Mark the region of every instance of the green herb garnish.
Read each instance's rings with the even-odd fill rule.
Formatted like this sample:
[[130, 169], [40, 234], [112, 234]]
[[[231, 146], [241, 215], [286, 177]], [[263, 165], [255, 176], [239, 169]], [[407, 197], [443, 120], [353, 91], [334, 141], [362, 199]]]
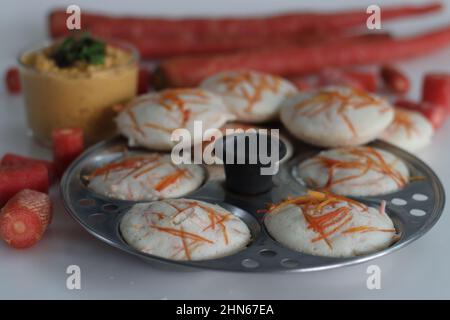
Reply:
[[51, 55], [52, 58], [60, 68], [69, 67], [80, 61], [95, 65], [103, 64], [106, 53], [106, 46], [104, 42], [93, 38], [87, 33], [84, 33], [79, 36], [71, 36], [64, 39], [57, 47]]

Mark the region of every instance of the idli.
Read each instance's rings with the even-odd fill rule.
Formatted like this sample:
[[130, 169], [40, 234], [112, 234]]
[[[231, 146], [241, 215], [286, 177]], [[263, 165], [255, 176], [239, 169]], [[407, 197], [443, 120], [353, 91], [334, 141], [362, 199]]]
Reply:
[[185, 199], [172, 199], [134, 205], [124, 216], [120, 224], [120, 230], [125, 241], [135, 249], [146, 253], [174, 260], [200, 260], [215, 259], [234, 254], [244, 249], [249, 243], [251, 239], [250, 230], [242, 220], [225, 209], [217, 205], [197, 200]]

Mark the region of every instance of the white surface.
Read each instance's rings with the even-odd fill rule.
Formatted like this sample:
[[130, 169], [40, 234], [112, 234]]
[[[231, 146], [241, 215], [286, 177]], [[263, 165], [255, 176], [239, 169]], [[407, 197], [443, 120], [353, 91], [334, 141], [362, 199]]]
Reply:
[[[303, 274], [246, 274], [200, 271], [175, 271], [149, 265], [140, 260], [119, 251], [95, 239], [86, 232], [63, 211], [56, 190], [52, 192], [56, 203], [54, 221], [41, 242], [31, 249], [20, 251], [10, 249], [4, 243], [0, 243], [0, 298], [125, 298], [182, 299], [205, 298], [253, 299], [343, 298], [450, 298], [450, 257], [448, 250], [450, 239], [450, 219], [448, 209], [435, 227], [419, 241], [391, 255], [362, 265], [324, 272]], [[160, 14], [186, 14], [265, 13], [296, 8], [317, 8], [326, 4], [330, 8], [360, 7], [371, 2], [357, 0], [347, 1], [282, 1], [257, 0], [197, 1], [102, 1], [77, 1], [81, 8], [94, 8], [117, 12]], [[33, 1], [3, 1], [0, 13], [0, 68], [2, 75], [7, 66], [13, 64], [19, 51], [45, 38], [45, 18], [49, 8], [76, 1]], [[24, 120], [23, 103], [21, 97], [10, 97], [5, 93], [2, 85], [0, 91], [0, 155], [6, 152], [14, 152], [37, 157], [50, 157], [48, 151], [34, 144], [27, 134]], [[450, 176], [448, 139], [450, 135], [450, 120], [435, 136], [432, 145], [422, 150], [419, 154], [440, 176], [446, 189], [450, 191]], [[418, 97], [421, 75], [424, 71], [437, 70], [450, 71], [450, 48], [428, 57], [400, 64], [414, 79], [413, 97]], [[446, 1], [447, 7], [446, 14], [435, 15], [418, 20], [386, 25], [384, 27], [403, 33], [420, 32], [433, 26], [446, 25], [450, 20], [450, 1]], [[378, 265], [382, 270], [381, 290], [368, 290], [366, 286], [366, 268], [372, 264]], [[66, 268], [73, 263], [81, 267], [81, 290], [66, 290]], [[406, 1], [377, 1], [383, 4], [400, 4]]]

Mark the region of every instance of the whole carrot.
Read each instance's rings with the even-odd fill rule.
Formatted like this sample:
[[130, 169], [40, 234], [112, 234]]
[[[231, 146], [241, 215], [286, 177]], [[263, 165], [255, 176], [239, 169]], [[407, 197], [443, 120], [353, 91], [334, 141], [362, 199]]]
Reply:
[[309, 32], [295, 35], [286, 35], [282, 37], [257, 36], [252, 37], [215, 36], [197, 37], [193, 37], [187, 34], [183, 35], [161, 36], [162, 35], [135, 36], [127, 36], [122, 38], [135, 46], [139, 50], [141, 57], [149, 59], [164, 58], [182, 55], [226, 53], [263, 47], [268, 45], [273, 46], [282, 46], [295, 44], [298, 45], [306, 45], [339, 39], [345, 35], [336, 33], [330, 34], [318, 32]]
[[145, 37], [133, 37], [126, 40], [137, 47], [142, 57], [147, 58], [164, 58], [185, 55], [227, 53], [245, 50], [255, 49], [268, 46], [273, 47], [283, 47], [291, 45], [306, 46], [328, 42], [328, 43], [340, 41], [347, 39], [360, 38], [369, 41], [390, 37], [389, 33], [371, 33], [352, 35], [348, 35], [342, 32], [334, 31], [333, 33], [315, 32], [306, 32], [295, 35], [286, 35], [282, 37], [269, 37], [265, 36], [249, 37], [212, 36], [199, 39], [183, 36], [157, 37], [159, 38]]
[[[83, 12], [81, 18], [82, 28], [103, 36], [125, 38], [135, 36], [144, 38], [150, 35], [163, 35], [186, 34], [202, 36], [207, 35], [225, 36], [229, 35], [248, 36], [294, 34], [302, 31], [321, 30], [333, 30], [365, 25], [366, 20], [368, 16], [364, 9], [329, 13], [309, 12], [302, 12], [261, 17], [252, 17], [198, 18], [171, 18], [116, 16], [112, 16]], [[442, 9], [442, 5], [438, 3], [432, 3], [421, 6], [403, 6], [384, 8], [382, 12], [383, 21], [435, 12]], [[67, 16], [65, 10], [53, 10], [49, 17], [49, 24], [50, 34], [54, 37], [59, 37], [67, 34], [66, 22]]]
[[202, 79], [221, 71], [235, 69], [249, 69], [286, 76], [316, 72], [326, 67], [339, 67], [366, 64], [380, 64], [402, 59], [423, 55], [446, 46], [450, 44], [450, 26], [442, 29], [424, 34], [407, 38], [399, 39], [382, 38], [374, 41], [369, 41], [361, 39], [320, 44], [307, 47], [294, 46], [264, 49], [238, 53], [217, 55], [206, 57], [184, 57], [168, 59], [161, 63], [157, 72], [157, 78], [166, 85], [177, 86], [190, 86], [197, 85]]

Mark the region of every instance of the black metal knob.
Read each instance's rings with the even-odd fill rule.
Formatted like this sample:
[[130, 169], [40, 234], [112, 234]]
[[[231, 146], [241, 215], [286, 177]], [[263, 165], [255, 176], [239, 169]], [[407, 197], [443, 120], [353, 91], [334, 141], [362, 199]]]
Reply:
[[226, 178], [226, 188], [235, 193], [252, 195], [266, 192], [270, 190], [273, 186], [272, 176], [277, 173], [280, 159], [284, 157], [286, 153], [286, 146], [282, 141], [272, 135], [253, 132], [251, 133], [239, 133], [225, 136], [216, 142], [215, 147], [215, 153], [217, 157], [223, 161]]

